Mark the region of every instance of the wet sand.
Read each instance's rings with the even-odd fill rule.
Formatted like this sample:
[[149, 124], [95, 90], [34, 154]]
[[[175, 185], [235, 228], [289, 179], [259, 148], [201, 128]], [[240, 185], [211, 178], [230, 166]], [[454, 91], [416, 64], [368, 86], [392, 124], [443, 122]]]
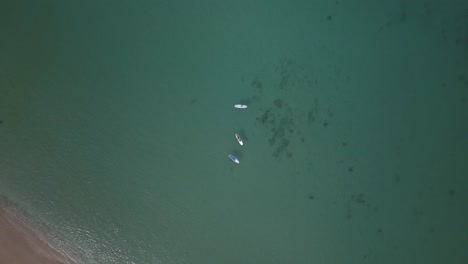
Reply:
[[6, 208], [0, 206], [0, 263], [17, 264], [42, 264], [77, 263], [60, 253], [41, 240], [37, 234], [24, 224], [13, 216]]

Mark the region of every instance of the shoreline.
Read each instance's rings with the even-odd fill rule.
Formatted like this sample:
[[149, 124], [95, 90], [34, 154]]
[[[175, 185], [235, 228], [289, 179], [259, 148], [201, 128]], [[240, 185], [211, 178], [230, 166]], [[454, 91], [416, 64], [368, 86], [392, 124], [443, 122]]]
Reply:
[[17, 218], [11, 210], [11, 201], [7, 198], [3, 196], [3, 199], [7, 199], [6, 203], [0, 203], [0, 263], [19, 264], [27, 264], [31, 263], [44, 264], [75, 264], [77, 262], [59, 251], [52, 247], [45, 241], [30, 227]]

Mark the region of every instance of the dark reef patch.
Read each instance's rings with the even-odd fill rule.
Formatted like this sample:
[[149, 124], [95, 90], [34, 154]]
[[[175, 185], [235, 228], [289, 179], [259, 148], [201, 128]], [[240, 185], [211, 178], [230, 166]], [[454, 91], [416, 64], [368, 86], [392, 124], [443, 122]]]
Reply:
[[287, 150], [289, 145], [291, 137], [294, 135], [295, 129], [295, 122], [293, 118], [293, 113], [291, 108], [280, 99], [276, 99], [276, 100], [272, 102], [272, 106], [265, 110], [261, 115], [256, 118], [257, 123], [265, 127], [271, 132], [271, 136], [269, 137], [268, 142], [270, 146], [274, 147], [272, 155], [274, 157], [279, 157], [285, 153], [291, 153], [285, 157], [289, 158], [292, 157], [292, 152]]
[[330, 118], [331, 120], [334, 116], [334, 113], [331, 108], [331, 106], [328, 106], [327, 112], [329, 120]]
[[283, 100], [282, 100], [278, 98], [279, 99], [275, 99], [273, 102], [273, 103], [277, 108], [281, 108], [283, 105]]
[[460, 81], [464, 81], [465, 79], [465, 74], [463, 73], [459, 73], [457, 76], [457, 80]]
[[[275, 149], [272, 155], [274, 157], [279, 157], [287, 148], [290, 142], [288, 139], [285, 138], [284, 137]], [[292, 154], [291, 152], [291, 156], [292, 158]]]
[[262, 89], [263, 88], [263, 84], [262, 83], [258, 78], [257, 76], [251, 83], [251, 87], [252, 86], [258, 89]]
[[275, 144], [276, 140], [274, 137], [270, 138], [268, 141], [270, 146], [273, 146]]
[[309, 123], [313, 123], [316, 119], [315, 114], [313, 110], [310, 110], [308, 113], [308, 121]]
[[355, 197], [355, 201], [360, 204], [364, 204], [366, 203], [365, 200], [365, 195], [364, 193], [360, 193]]
[[251, 97], [252, 101], [259, 101], [262, 99], [263, 95], [263, 84], [261, 80], [260, 80], [258, 76], [256, 76], [251, 82], [250, 84], [253, 89], [253, 96]]
[[[281, 58], [271, 69], [255, 75], [251, 78], [250, 85], [253, 94], [250, 98], [254, 101], [264, 101], [264, 94], [274, 95], [270, 101], [260, 103], [265, 107], [256, 110], [260, 110], [255, 118], [256, 124], [264, 128], [266, 133], [266, 140], [272, 149], [272, 156], [278, 158], [292, 158], [295, 154], [291, 151], [290, 142], [304, 143], [306, 140], [305, 134], [309, 135], [310, 131], [300, 131], [299, 125], [313, 125], [314, 123], [321, 127], [328, 127], [333, 121], [335, 114], [329, 98], [325, 109], [320, 109], [319, 98], [314, 95], [314, 88], [318, 83], [318, 79], [314, 79], [311, 69], [308, 65], [301, 65], [288, 58]], [[295, 104], [289, 104], [290, 100]], [[333, 19], [330, 14], [329, 19]], [[292, 107], [292, 106], [300, 108], [298, 109]], [[312, 129], [317, 127], [309, 127]]]
[[315, 98], [313, 103], [311, 107], [309, 108], [307, 116], [307, 120], [309, 124], [310, 124], [314, 123], [317, 118], [317, 117], [319, 113], [319, 103], [317, 98]]
[[353, 209], [356, 206], [363, 206], [361, 207], [366, 208], [372, 213], [377, 214], [381, 211], [380, 210], [377, 206], [371, 204], [368, 200], [366, 194], [361, 192], [361, 193], [351, 195], [348, 201], [346, 202], [347, 208], [346, 218], [349, 220], [352, 219], [352, 215]]
[[265, 123], [268, 119], [273, 118], [271, 111], [272, 109], [270, 108], [266, 110], [262, 115], [262, 116], [256, 118], [257, 122], [262, 123], [260, 124], [265, 124]]
[[287, 88], [291, 78], [294, 74], [294, 70], [292, 68], [292, 61], [288, 59], [282, 59], [280, 62], [279, 69], [280, 67], [280, 79], [279, 86], [278, 84], [279, 89], [283, 90]]

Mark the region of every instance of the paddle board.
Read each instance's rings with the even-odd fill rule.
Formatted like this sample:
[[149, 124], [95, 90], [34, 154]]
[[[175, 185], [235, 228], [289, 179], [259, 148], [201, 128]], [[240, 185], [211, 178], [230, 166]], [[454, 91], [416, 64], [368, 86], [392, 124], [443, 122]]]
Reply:
[[242, 140], [238, 134], [235, 134], [235, 136], [237, 140], [240, 145], [243, 145], [243, 141]]
[[234, 107], [239, 109], [243, 109], [247, 108], [247, 105], [239, 104], [235, 104]]
[[239, 160], [234, 156], [230, 154], [228, 154], [229, 160], [230, 158], [233, 162], [238, 163], [239, 163]]

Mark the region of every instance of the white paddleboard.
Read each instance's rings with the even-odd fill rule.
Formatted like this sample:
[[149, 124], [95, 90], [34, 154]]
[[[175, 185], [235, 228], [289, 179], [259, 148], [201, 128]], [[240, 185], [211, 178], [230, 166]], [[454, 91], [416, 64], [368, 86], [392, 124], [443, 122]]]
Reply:
[[239, 104], [235, 104], [234, 107], [239, 109], [243, 109], [247, 108], [247, 105]]
[[243, 145], [243, 141], [242, 140], [238, 134], [235, 134], [235, 136], [237, 140], [240, 145]]

